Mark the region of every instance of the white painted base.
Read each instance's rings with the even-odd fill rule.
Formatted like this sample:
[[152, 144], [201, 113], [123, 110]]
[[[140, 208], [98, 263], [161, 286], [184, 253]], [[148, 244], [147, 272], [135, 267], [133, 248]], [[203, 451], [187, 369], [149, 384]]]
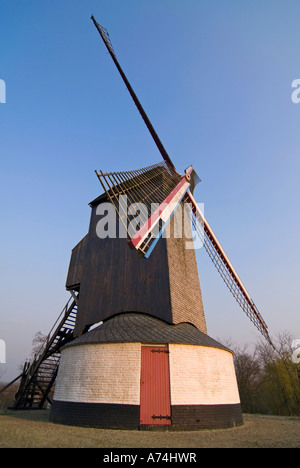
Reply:
[[[140, 405], [140, 387], [141, 343], [123, 343], [99, 344], [85, 344], [69, 346], [63, 349], [55, 388], [54, 401]], [[226, 405], [239, 404], [240, 402], [233, 361], [232, 353], [223, 349], [193, 345], [169, 344], [170, 384], [171, 405]]]

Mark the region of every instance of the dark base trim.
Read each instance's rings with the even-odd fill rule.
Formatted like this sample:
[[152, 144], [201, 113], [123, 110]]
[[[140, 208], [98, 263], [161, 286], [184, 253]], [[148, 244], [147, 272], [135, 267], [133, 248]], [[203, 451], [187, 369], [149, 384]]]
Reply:
[[59, 401], [54, 401], [51, 410], [50, 420], [55, 423], [77, 426], [93, 427], [98, 428], [146, 430], [187, 430], [212, 429], [233, 427], [243, 423], [241, 408], [240, 404], [230, 405], [176, 405], [171, 407], [172, 426], [140, 426], [140, 405], [103, 404], [105, 403], [87, 403]]
[[100, 403], [84, 403], [60, 401], [54, 401], [51, 408], [50, 421], [56, 423], [77, 426], [101, 428], [124, 429], [136, 429], [139, 427], [140, 417], [140, 409], [139, 405], [106, 404]]
[[172, 429], [185, 430], [210, 429], [227, 428], [243, 424], [243, 418], [240, 404], [234, 404], [230, 405], [180, 405], [172, 406]]

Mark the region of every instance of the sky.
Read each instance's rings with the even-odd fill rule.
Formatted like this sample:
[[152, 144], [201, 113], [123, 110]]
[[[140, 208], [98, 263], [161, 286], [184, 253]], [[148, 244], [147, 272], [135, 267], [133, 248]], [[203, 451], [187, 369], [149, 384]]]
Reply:
[[[300, 79], [299, 30], [300, 4], [298, 0], [76, 0], [69, 1], [0, 0], [0, 78], [6, 85], [5, 102], [0, 102], [0, 211], [1, 215], [0, 248], [0, 338], [6, 343], [6, 363], [0, 365], [3, 380], [8, 381], [18, 374], [18, 367], [31, 354], [32, 340], [37, 330], [47, 335], [70, 296], [65, 285], [71, 251], [88, 231], [90, 212], [88, 204], [102, 192], [94, 170], [119, 171], [141, 168], [161, 161], [161, 157], [127, 91], [90, 18], [92, 14], [108, 31], [119, 61], [177, 169], [182, 172], [192, 163], [201, 180], [194, 193], [197, 203], [203, 203], [206, 218], [268, 326], [271, 337], [287, 330], [295, 339], [300, 339], [299, 299], [300, 103], [292, 101], [292, 81]], [[199, 248], [196, 254], [209, 336], [243, 346], [258, 342], [259, 333], [233, 299], [204, 250]]]

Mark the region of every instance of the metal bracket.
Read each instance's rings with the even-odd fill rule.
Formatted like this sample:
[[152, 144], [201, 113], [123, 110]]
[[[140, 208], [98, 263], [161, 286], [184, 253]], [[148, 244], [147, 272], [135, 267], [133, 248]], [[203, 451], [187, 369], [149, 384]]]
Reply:
[[160, 415], [158, 416], [154, 415], [153, 414], [152, 419], [160, 419], [160, 420], [164, 419], [171, 420], [171, 416], [166, 416]]

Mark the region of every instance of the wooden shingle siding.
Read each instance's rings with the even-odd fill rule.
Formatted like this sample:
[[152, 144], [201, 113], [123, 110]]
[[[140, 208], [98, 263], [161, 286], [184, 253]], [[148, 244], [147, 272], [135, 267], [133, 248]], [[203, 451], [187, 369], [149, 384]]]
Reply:
[[233, 356], [231, 352], [212, 347], [169, 344], [170, 358], [171, 396], [172, 405], [208, 405], [239, 404], [240, 400], [233, 361]]
[[134, 405], [139, 405], [140, 401], [140, 343], [120, 343], [118, 344], [102, 344], [74, 346], [63, 350], [56, 383], [54, 395], [54, 400], [91, 403], [129, 404]]

